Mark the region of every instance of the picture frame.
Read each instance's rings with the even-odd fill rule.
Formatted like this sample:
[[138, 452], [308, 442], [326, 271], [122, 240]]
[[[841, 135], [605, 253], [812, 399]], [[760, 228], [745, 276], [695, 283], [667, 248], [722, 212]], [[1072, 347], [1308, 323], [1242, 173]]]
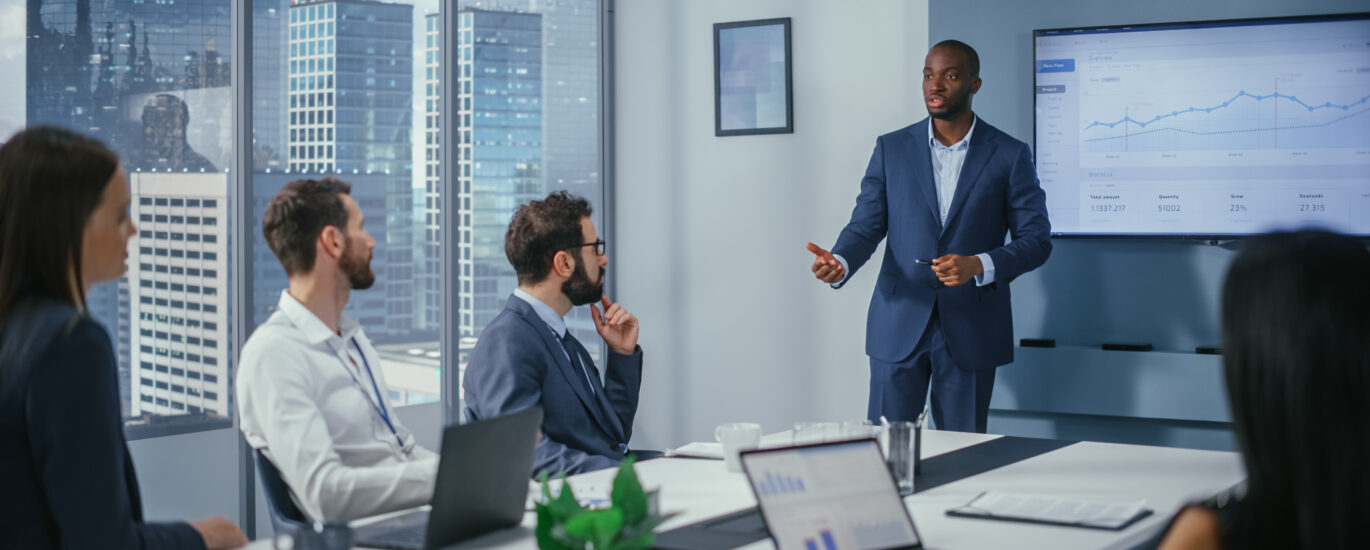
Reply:
[[715, 136], [730, 136], [794, 133], [791, 31], [791, 17], [714, 24], [714, 60]]

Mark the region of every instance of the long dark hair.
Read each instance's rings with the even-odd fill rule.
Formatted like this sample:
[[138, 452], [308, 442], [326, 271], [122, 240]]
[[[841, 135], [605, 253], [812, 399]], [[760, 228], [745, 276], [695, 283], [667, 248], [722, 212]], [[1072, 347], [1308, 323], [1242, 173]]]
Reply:
[[47, 126], [34, 126], [18, 132], [0, 147], [0, 330], [4, 327], [15, 307], [27, 296], [40, 295], [84, 308], [85, 298], [82, 285], [71, 286], [73, 271], [77, 282], [82, 280], [80, 260], [85, 226], [102, 199], [103, 194], [119, 163], [117, 155], [100, 142], [65, 129]]
[[1361, 529], [1370, 512], [1370, 477], [1363, 471], [1370, 463], [1370, 252], [1353, 238], [1321, 231], [1268, 234], [1254, 239], [1240, 252], [1228, 271], [1222, 298], [1222, 330], [1226, 384], [1237, 438], [1248, 475], [1247, 516], [1241, 519], [1239, 537], [1254, 548], [1353, 548], [1366, 538]]

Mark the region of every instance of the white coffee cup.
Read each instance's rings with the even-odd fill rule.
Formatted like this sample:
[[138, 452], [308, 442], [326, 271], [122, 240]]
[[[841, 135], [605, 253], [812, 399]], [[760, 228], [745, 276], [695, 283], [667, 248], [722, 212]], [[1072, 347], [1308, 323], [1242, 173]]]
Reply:
[[715, 432], [716, 440], [721, 443], [726, 467], [729, 472], [741, 472], [740, 451], [755, 449], [759, 447], [763, 427], [755, 423], [728, 423], [718, 426]]

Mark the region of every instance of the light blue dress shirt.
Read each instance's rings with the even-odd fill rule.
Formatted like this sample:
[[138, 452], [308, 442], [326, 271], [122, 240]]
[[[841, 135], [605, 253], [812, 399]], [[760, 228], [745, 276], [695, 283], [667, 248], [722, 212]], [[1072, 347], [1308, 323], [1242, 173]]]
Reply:
[[[970, 128], [962, 140], [949, 146], [943, 145], [935, 138], [932, 119], [928, 125], [928, 140], [935, 184], [939, 201], [938, 209], [943, 227], [947, 219], [951, 203], [954, 196], [978, 117], [974, 117]], [[983, 286], [994, 283], [995, 278], [995, 268], [991, 257], [986, 253], [980, 253], [975, 255], [982, 263], [983, 273], [975, 276], [977, 286]], [[840, 255], [833, 254], [849, 278], [850, 272], [847, 261]], [[832, 284], [836, 288], [842, 283]]]
[[[560, 341], [566, 336], [567, 329], [564, 318], [551, 307], [529, 293], [520, 288], [515, 290], [513, 295], [529, 304], [540, 319], [544, 322], [555, 337]], [[595, 386], [591, 381], [591, 375], [589, 369], [578, 359], [571, 358], [564, 348], [563, 353], [571, 364], [580, 366], [593, 393]]]

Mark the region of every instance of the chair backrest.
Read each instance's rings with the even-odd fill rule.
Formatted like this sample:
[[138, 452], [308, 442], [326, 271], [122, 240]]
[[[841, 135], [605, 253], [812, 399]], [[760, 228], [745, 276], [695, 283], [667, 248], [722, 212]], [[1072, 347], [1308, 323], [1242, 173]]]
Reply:
[[306, 527], [307, 520], [291, 498], [289, 488], [281, 477], [279, 471], [260, 449], [256, 449], [254, 453], [261, 484], [263, 486], [270, 513], [274, 532], [278, 534], [291, 533]]

